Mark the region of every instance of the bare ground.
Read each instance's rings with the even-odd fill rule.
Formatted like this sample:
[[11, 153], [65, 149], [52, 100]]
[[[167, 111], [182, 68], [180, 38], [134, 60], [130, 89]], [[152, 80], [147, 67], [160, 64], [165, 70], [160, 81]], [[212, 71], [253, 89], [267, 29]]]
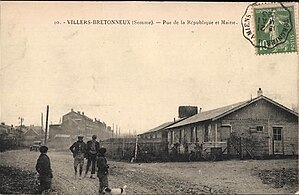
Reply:
[[[241, 161], [237, 160], [210, 162], [190, 162], [158, 163], [132, 163], [109, 161], [110, 167], [109, 183], [110, 187], [122, 187], [127, 184], [127, 194], [225, 194], [294, 194], [298, 189], [298, 159], [282, 159], [280, 160], [253, 160]], [[53, 194], [96, 194], [98, 190], [98, 180], [87, 177], [81, 180], [75, 179], [73, 169], [73, 159], [71, 154], [67, 152], [59, 152], [49, 151], [48, 154], [51, 160], [54, 177], [53, 180]], [[28, 150], [17, 150], [0, 153], [0, 166], [5, 166], [9, 165], [27, 171], [34, 172], [35, 164], [39, 154], [38, 152], [31, 152]]]

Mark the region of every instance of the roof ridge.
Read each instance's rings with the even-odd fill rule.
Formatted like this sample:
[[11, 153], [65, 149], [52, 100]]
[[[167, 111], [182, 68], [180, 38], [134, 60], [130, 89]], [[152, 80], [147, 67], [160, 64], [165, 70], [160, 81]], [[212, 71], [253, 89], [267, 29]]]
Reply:
[[161, 130], [162, 130], [168, 127], [184, 120], [185, 119], [186, 119], [186, 117], [184, 118], [179, 118], [178, 120], [174, 121], [165, 122], [160, 125], [157, 126], [143, 133], [142, 133], [138, 135], [149, 133], [155, 132]]
[[207, 120], [216, 120], [243, 107], [250, 105], [250, 104], [260, 100], [263, 99], [269, 102], [270, 103], [275, 105], [297, 116], [298, 116], [298, 113], [277, 102], [266, 96], [262, 95], [252, 99], [225, 106], [220, 107], [215, 109], [204, 111], [190, 117], [183, 121], [173, 125], [167, 127], [167, 129], [171, 129], [171, 128], [183, 126]]

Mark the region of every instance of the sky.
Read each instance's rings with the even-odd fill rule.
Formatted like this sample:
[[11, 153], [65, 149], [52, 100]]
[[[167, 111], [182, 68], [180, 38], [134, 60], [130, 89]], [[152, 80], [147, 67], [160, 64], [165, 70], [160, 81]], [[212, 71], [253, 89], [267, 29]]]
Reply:
[[[184, 105], [196, 105], [204, 111], [256, 97], [257, 88], [262, 88], [264, 95], [290, 108], [297, 106], [298, 76], [298, 53], [263, 55], [257, 55], [255, 49], [243, 36], [240, 22], [248, 3], [117, 3], [106, 3], [94, 2], [90, 3], [40, 2], [1, 2], [1, 44], [0, 99], [0, 121], [9, 124], [19, 125], [19, 117], [23, 117], [25, 125], [40, 125], [40, 114], [46, 112], [46, 105], [50, 106], [49, 122], [53, 124], [59, 123], [60, 118], [71, 110], [80, 111], [91, 118], [97, 118], [109, 125], [118, 125], [121, 129], [121, 133], [146, 131], [178, 117], [178, 107]], [[85, 19], [97, 20], [104, 19], [123, 19], [143, 21], [166, 21], [195, 20], [213, 21], [226, 20], [235, 21], [235, 25], [165, 25], [161, 24], [149, 25], [68, 25], [66, 20], [82, 20]], [[61, 24], [53, 24], [58, 20]]]

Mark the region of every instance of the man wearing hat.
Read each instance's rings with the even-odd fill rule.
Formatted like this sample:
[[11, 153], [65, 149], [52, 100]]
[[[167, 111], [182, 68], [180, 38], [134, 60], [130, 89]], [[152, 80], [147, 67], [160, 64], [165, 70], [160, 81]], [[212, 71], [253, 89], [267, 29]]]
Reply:
[[48, 148], [47, 146], [41, 146], [39, 149], [40, 153], [41, 153], [37, 161], [36, 168], [36, 170], [39, 174], [39, 179], [40, 183], [39, 188], [39, 193], [43, 193], [42, 192], [51, 188], [51, 182], [53, 177], [52, 172], [50, 161], [50, 160], [47, 154]]
[[87, 175], [90, 165], [92, 166], [91, 173], [91, 174], [90, 178], [95, 179], [96, 179], [94, 175], [95, 173], [95, 169], [96, 159], [99, 152], [99, 147], [100, 149], [99, 142], [96, 140], [98, 136], [94, 135], [92, 136], [92, 140], [89, 140], [87, 143], [87, 151], [86, 155], [87, 159], [87, 164], [86, 169], [85, 176]]
[[108, 165], [106, 157], [105, 158], [106, 148], [101, 147], [103, 148], [98, 149], [100, 150], [99, 151], [97, 163], [98, 170], [97, 175], [99, 179], [99, 194], [105, 194], [104, 191], [104, 189], [108, 187], [108, 173], [109, 165]]
[[73, 153], [74, 161], [75, 179], [77, 176], [77, 168], [79, 164], [79, 179], [81, 179], [83, 168], [84, 162], [84, 158], [86, 151], [86, 145], [83, 140], [83, 136], [84, 137], [81, 133], [79, 136], [78, 134], [78, 139], [75, 143], [74, 142], [70, 148], [71, 152]]

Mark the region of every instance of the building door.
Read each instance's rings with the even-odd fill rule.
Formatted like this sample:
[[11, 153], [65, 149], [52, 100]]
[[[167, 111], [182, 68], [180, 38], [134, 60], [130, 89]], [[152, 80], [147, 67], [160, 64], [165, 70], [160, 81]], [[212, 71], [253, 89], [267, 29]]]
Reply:
[[282, 127], [273, 127], [273, 152], [274, 156], [276, 154], [283, 154], [283, 140], [282, 131]]
[[167, 142], [168, 140], [168, 132], [162, 132], [162, 142]]
[[221, 126], [220, 131], [220, 141], [224, 142], [228, 142], [227, 141], [230, 137], [231, 131], [231, 127], [229, 126]]

